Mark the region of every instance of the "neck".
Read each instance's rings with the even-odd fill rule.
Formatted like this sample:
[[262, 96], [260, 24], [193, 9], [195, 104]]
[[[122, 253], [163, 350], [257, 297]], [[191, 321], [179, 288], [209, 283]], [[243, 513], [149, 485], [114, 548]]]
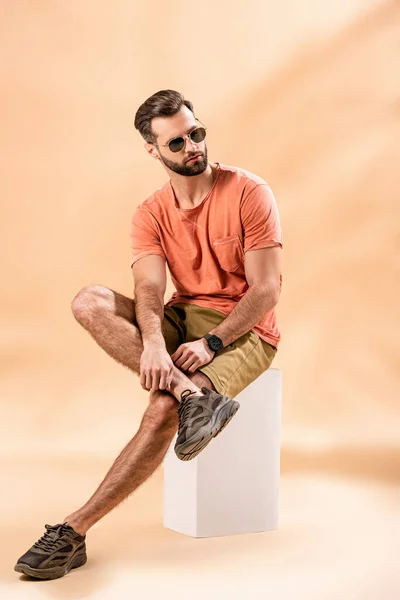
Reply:
[[171, 184], [181, 208], [190, 208], [195, 206], [203, 200], [212, 187], [215, 179], [216, 171], [216, 166], [212, 165], [209, 163], [206, 170], [201, 174], [196, 176], [190, 177], [180, 175], [174, 172], [171, 172]]

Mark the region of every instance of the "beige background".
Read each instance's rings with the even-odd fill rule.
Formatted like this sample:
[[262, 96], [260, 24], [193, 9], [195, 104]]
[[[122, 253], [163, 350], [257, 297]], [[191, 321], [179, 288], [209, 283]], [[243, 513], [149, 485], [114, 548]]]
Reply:
[[[88, 2], [1, 2], [0, 7], [1, 43], [0, 179], [2, 260], [1, 333], [2, 364], [0, 437], [2, 485], [0, 593], [8, 598], [127, 598], [131, 596], [165, 598], [241, 597], [307, 600], [394, 600], [400, 594], [400, 579], [396, 572], [399, 532], [399, 303], [400, 3], [365, 0], [301, 0], [184, 3]], [[284, 231], [284, 285], [278, 313], [283, 339], [274, 365], [284, 372], [282, 450], [281, 526], [278, 532], [207, 540], [186, 538], [162, 528], [162, 470], [88, 534], [89, 563], [82, 569], [54, 582], [24, 582], [12, 569], [16, 560], [43, 532], [45, 523], [54, 523], [86, 501], [122, 447], [134, 435], [148, 399], [137, 377], [110, 359], [75, 321], [70, 310], [71, 299], [83, 286], [97, 282], [132, 297], [133, 283], [130, 270], [129, 223], [136, 206], [167, 179], [164, 170], [147, 156], [132, 123], [136, 109], [148, 96], [162, 88], [179, 89], [194, 103], [196, 114], [208, 127], [209, 158], [251, 170], [269, 181], [278, 200]], [[166, 299], [174, 292], [169, 280]]]

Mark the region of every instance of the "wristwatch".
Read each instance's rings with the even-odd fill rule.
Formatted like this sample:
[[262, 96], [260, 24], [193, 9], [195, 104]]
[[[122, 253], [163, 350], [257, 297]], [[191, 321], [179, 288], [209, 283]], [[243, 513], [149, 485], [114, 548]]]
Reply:
[[219, 351], [223, 349], [223, 343], [222, 339], [215, 335], [207, 333], [203, 336], [206, 340], [210, 349], [217, 353]]

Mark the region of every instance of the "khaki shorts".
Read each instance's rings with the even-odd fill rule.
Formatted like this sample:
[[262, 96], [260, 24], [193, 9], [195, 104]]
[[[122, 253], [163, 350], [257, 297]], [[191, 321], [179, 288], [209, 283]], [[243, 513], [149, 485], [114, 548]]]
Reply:
[[[270, 367], [277, 351], [275, 347], [263, 340], [253, 331], [249, 331], [237, 339], [220, 352], [207, 364], [198, 369], [210, 379], [216, 390], [232, 399]], [[197, 340], [221, 323], [228, 316], [216, 310], [188, 303], [178, 303], [172, 306], [164, 306], [163, 334], [166, 342], [166, 347], [169, 354], [173, 354], [182, 343]]]

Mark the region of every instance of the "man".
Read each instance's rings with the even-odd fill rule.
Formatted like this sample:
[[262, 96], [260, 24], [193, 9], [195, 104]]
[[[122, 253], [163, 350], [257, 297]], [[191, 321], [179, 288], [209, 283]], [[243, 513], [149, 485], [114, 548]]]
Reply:
[[[133, 256], [134, 300], [102, 286], [90, 286], [80, 291], [72, 303], [73, 314], [108, 354], [140, 376], [140, 385], [151, 394], [138, 431], [113, 464], [102, 483], [85, 505], [55, 526], [46, 525], [46, 532], [17, 562], [14, 570], [42, 579], [58, 578], [86, 562], [86, 532], [100, 519], [143, 483], [161, 463], [172, 440], [178, 430], [175, 451], [180, 460], [192, 460], [227, 425], [240, 406], [233, 398], [271, 365], [280, 339], [274, 311], [281, 291], [280, 255], [282, 240], [278, 211], [272, 191], [263, 179], [243, 169], [208, 162], [205, 127], [195, 117], [192, 103], [174, 90], [162, 90], [146, 100], [136, 113], [135, 126], [146, 141], [145, 148], [151, 157], [161, 163], [170, 179], [136, 209], [130, 229]], [[167, 261], [176, 291], [164, 306]]]

